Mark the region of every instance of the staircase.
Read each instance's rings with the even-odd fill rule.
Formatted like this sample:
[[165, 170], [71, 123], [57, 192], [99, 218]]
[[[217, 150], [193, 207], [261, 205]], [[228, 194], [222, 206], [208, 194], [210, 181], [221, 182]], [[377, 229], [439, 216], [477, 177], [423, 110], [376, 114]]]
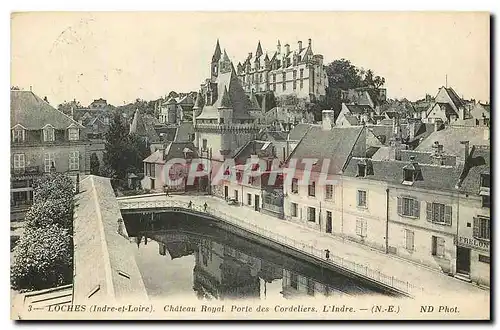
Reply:
[[459, 273], [457, 272], [454, 277], [461, 280], [466, 282], [471, 283], [472, 281], [470, 277], [470, 274]]
[[49, 306], [61, 305], [66, 304], [72, 304], [72, 299], [73, 291], [72, 284], [64, 286], [42, 290], [41, 291], [31, 292], [24, 294], [24, 309], [31, 305], [31, 310], [47, 311]]

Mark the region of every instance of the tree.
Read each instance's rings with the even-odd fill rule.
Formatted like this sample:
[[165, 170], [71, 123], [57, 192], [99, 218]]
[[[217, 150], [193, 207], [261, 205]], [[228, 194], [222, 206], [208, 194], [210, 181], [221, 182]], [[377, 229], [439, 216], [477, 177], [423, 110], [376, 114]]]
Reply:
[[137, 136], [128, 134], [128, 130], [124, 125], [120, 115], [115, 115], [106, 136], [105, 150], [103, 159], [104, 163], [104, 172], [113, 177], [124, 179], [127, 173], [131, 171], [137, 172], [142, 170], [143, 166], [142, 161], [150, 154], [148, 145], [144, 140]]
[[72, 109], [76, 109], [83, 108], [83, 107], [79, 101], [75, 100], [69, 102], [65, 101], [62, 103], [58, 105], [57, 109], [67, 115], [71, 115], [71, 113]]
[[63, 198], [68, 200], [72, 200], [74, 193], [74, 184], [72, 179], [68, 176], [64, 174], [60, 173], [50, 173], [39, 178], [34, 181], [33, 185], [34, 203], [38, 203], [43, 202], [49, 200], [53, 200]]
[[381, 87], [385, 84], [385, 78], [378, 76], [374, 76], [374, 74], [372, 70], [367, 70], [363, 80], [362, 82], [362, 86], [365, 87], [370, 87], [375, 89], [379, 89]]
[[14, 250], [15, 257], [11, 267], [11, 283], [13, 288], [19, 290], [39, 290], [58, 286], [71, 283], [73, 275], [72, 258], [73, 253], [72, 238], [68, 229], [63, 228], [55, 224], [40, 228], [26, 227], [24, 233], [19, 240]]
[[92, 153], [90, 157], [90, 171], [92, 175], [99, 175], [100, 165], [100, 163], [96, 153]]
[[62, 198], [50, 199], [33, 204], [25, 215], [26, 225], [35, 228], [40, 228], [47, 227], [53, 224], [56, 224], [63, 228], [72, 230], [73, 226], [73, 203], [72, 199]]
[[17, 86], [11, 86], [11, 88], [9, 89], [14, 90], [19, 90], [21, 89]]
[[179, 94], [177, 92], [173, 91], [172, 91], [168, 94], [167, 99], [174, 98], [180, 97], [179, 96]]

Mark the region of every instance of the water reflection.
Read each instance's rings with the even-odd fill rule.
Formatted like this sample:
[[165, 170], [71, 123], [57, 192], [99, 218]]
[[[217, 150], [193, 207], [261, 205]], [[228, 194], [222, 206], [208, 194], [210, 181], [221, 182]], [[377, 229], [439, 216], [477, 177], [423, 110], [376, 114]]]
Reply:
[[195, 297], [206, 300], [244, 299], [286, 299], [301, 296], [316, 296], [327, 297], [345, 295], [374, 294], [378, 290], [339, 274], [252, 242], [223, 230], [206, 224], [184, 226], [177, 223], [173, 226], [162, 226], [154, 230], [138, 230], [134, 242], [137, 246], [136, 259], [149, 295], [163, 298], [178, 294]]

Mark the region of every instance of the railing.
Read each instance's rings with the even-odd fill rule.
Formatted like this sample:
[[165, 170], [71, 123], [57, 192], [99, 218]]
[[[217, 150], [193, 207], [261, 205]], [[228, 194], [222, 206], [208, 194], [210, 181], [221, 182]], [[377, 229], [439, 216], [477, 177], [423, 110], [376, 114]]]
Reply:
[[174, 200], [165, 200], [163, 201], [120, 202], [121, 209], [132, 209], [167, 208], [173, 210], [181, 210], [196, 214], [204, 215], [208, 214], [216, 218], [252, 233], [301, 252], [305, 254], [333, 265], [339, 268], [348, 270], [359, 276], [382, 284], [397, 290], [407, 295], [412, 296], [423, 291], [423, 288], [414, 285], [406, 281], [399, 280], [393, 276], [386, 275], [378, 270], [374, 270], [365, 265], [350, 261], [344, 258], [330, 254], [329, 258], [326, 258], [325, 251], [308, 244], [296, 240], [267, 230], [246, 219], [242, 218], [235, 219], [235, 214], [228, 214], [218, 209], [193, 203], [190, 208], [188, 203]]

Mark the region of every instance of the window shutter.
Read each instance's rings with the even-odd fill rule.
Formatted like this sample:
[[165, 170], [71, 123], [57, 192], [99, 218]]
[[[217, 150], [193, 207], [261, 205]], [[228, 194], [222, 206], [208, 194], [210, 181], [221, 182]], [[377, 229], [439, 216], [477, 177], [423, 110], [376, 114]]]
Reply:
[[444, 217], [445, 223], [451, 226], [452, 224], [452, 207], [450, 206], [445, 206], [445, 215]]
[[437, 237], [433, 236], [432, 237], [432, 255], [436, 255], [437, 253]]
[[399, 215], [402, 215], [403, 214], [402, 207], [402, 197], [397, 197], [397, 211]]
[[367, 221], [365, 220], [361, 220], [363, 221], [362, 224], [363, 225], [362, 230], [362, 236], [365, 237], [367, 236]]
[[420, 214], [420, 201], [416, 200], [418, 199], [413, 199], [413, 216], [419, 218]]
[[432, 222], [432, 215], [433, 217], [432, 208], [432, 203], [430, 202], [426, 202], [426, 207], [427, 221]]
[[360, 200], [361, 202], [361, 193], [358, 189], [357, 194], [357, 205], [359, 206], [361, 205]]
[[478, 218], [473, 218], [473, 237], [479, 237], [480, 229], [480, 219]]

